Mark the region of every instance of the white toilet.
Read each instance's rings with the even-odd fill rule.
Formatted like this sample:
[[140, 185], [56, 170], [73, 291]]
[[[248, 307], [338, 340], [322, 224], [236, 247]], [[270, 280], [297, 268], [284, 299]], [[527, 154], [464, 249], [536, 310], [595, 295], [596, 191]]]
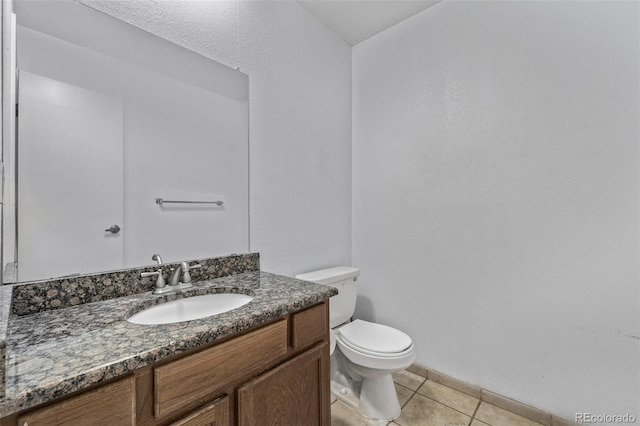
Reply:
[[339, 290], [339, 294], [330, 298], [331, 356], [331, 389], [333, 395], [365, 416], [373, 419], [390, 420], [397, 418], [401, 410], [392, 377], [393, 373], [408, 367], [415, 361], [415, 352], [411, 338], [403, 332], [388, 326], [360, 320], [350, 322], [355, 309], [359, 269], [351, 267], [334, 267], [298, 275], [297, 279], [333, 286]]

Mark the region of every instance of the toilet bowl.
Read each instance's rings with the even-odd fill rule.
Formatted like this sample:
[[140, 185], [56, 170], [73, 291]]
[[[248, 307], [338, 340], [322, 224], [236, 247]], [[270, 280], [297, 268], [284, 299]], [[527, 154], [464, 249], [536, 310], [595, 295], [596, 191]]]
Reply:
[[[373, 419], [390, 420], [397, 418], [400, 414], [401, 410], [393, 381], [392, 374], [410, 366], [415, 361], [415, 350], [409, 336], [399, 330], [386, 326], [361, 320], [356, 320], [332, 330], [336, 337], [336, 348], [342, 356], [341, 362], [335, 359], [353, 381], [357, 382], [356, 386], [351, 382], [347, 381], [345, 387], [344, 378], [339, 375], [331, 379], [342, 386], [332, 386], [332, 390], [338, 390], [336, 397], [357, 409], [365, 416]], [[352, 398], [348, 398], [350, 392], [354, 394]]]
[[401, 410], [393, 381], [392, 374], [410, 366], [415, 361], [415, 351], [411, 338], [403, 332], [392, 327], [358, 319], [349, 321], [355, 310], [356, 284], [359, 274], [358, 268], [336, 267], [299, 275], [295, 278], [338, 287], [339, 294], [330, 298], [331, 346], [331, 391], [336, 398], [355, 409], [368, 418], [379, 420], [392, 420], [398, 417]]

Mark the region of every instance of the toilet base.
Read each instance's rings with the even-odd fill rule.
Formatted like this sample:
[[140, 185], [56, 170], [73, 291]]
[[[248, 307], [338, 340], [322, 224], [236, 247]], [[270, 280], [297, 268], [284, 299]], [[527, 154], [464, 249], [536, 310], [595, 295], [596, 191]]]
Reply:
[[330, 386], [332, 395], [346, 405], [358, 412], [358, 408], [360, 395], [360, 383], [338, 369], [336, 365], [340, 356], [338, 354], [332, 355], [331, 370], [331, 377]]
[[392, 420], [398, 417], [401, 413], [401, 409], [393, 381], [392, 376], [390, 374], [368, 379], [366, 378], [362, 380], [359, 402], [359, 409], [365, 416], [382, 420]]
[[332, 380], [331, 383], [331, 394], [335, 397], [341, 402], [356, 411], [358, 411], [359, 399], [359, 388], [354, 388], [353, 383], [346, 386], [342, 384]]
[[391, 374], [387, 374], [371, 379], [364, 378], [360, 383], [342, 376], [331, 382], [331, 391], [334, 396], [343, 403], [366, 417], [377, 420], [391, 421], [395, 419], [400, 415], [401, 409]]

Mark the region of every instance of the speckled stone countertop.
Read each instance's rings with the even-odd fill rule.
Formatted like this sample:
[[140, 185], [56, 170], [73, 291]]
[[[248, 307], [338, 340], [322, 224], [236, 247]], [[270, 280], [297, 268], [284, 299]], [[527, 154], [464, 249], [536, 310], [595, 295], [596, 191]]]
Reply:
[[[191, 289], [178, 294], [156, 296], [149, 292], [9, 319], [6, 330], [6, 395], [0, 399], [0, 418], [142, 367], [232, 334], [255, 326], [325, 300], [338, 292], [335, 288], [259, 271], [255, 271], [199, 282]], [[180, 298], [218, 292], [231, 292], [247, 294], [255, 297], [249, 304], [231, 311], [211, 317], [186, 322], [162, 325], [138, 325], [127, 322], [126, 318], [150, 306]]]

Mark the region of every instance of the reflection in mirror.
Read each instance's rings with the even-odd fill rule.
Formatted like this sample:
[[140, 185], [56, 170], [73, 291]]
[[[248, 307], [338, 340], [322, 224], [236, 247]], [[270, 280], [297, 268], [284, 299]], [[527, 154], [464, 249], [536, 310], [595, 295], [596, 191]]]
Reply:
[[[27, 281], [152, 264], [151, 255], [159, 252], [166, 262], [248, 252], [248, 76], [74, 1], [43, 1], [21, 0], [15, 2], [17, 51], [16, 74], [17, 121], [13, 143], [5, 141], [5, 212], [3, 220], [3, 252], [4, 282]], [[219, 201], [223, 203], [171, 203], [167, 201]]]

